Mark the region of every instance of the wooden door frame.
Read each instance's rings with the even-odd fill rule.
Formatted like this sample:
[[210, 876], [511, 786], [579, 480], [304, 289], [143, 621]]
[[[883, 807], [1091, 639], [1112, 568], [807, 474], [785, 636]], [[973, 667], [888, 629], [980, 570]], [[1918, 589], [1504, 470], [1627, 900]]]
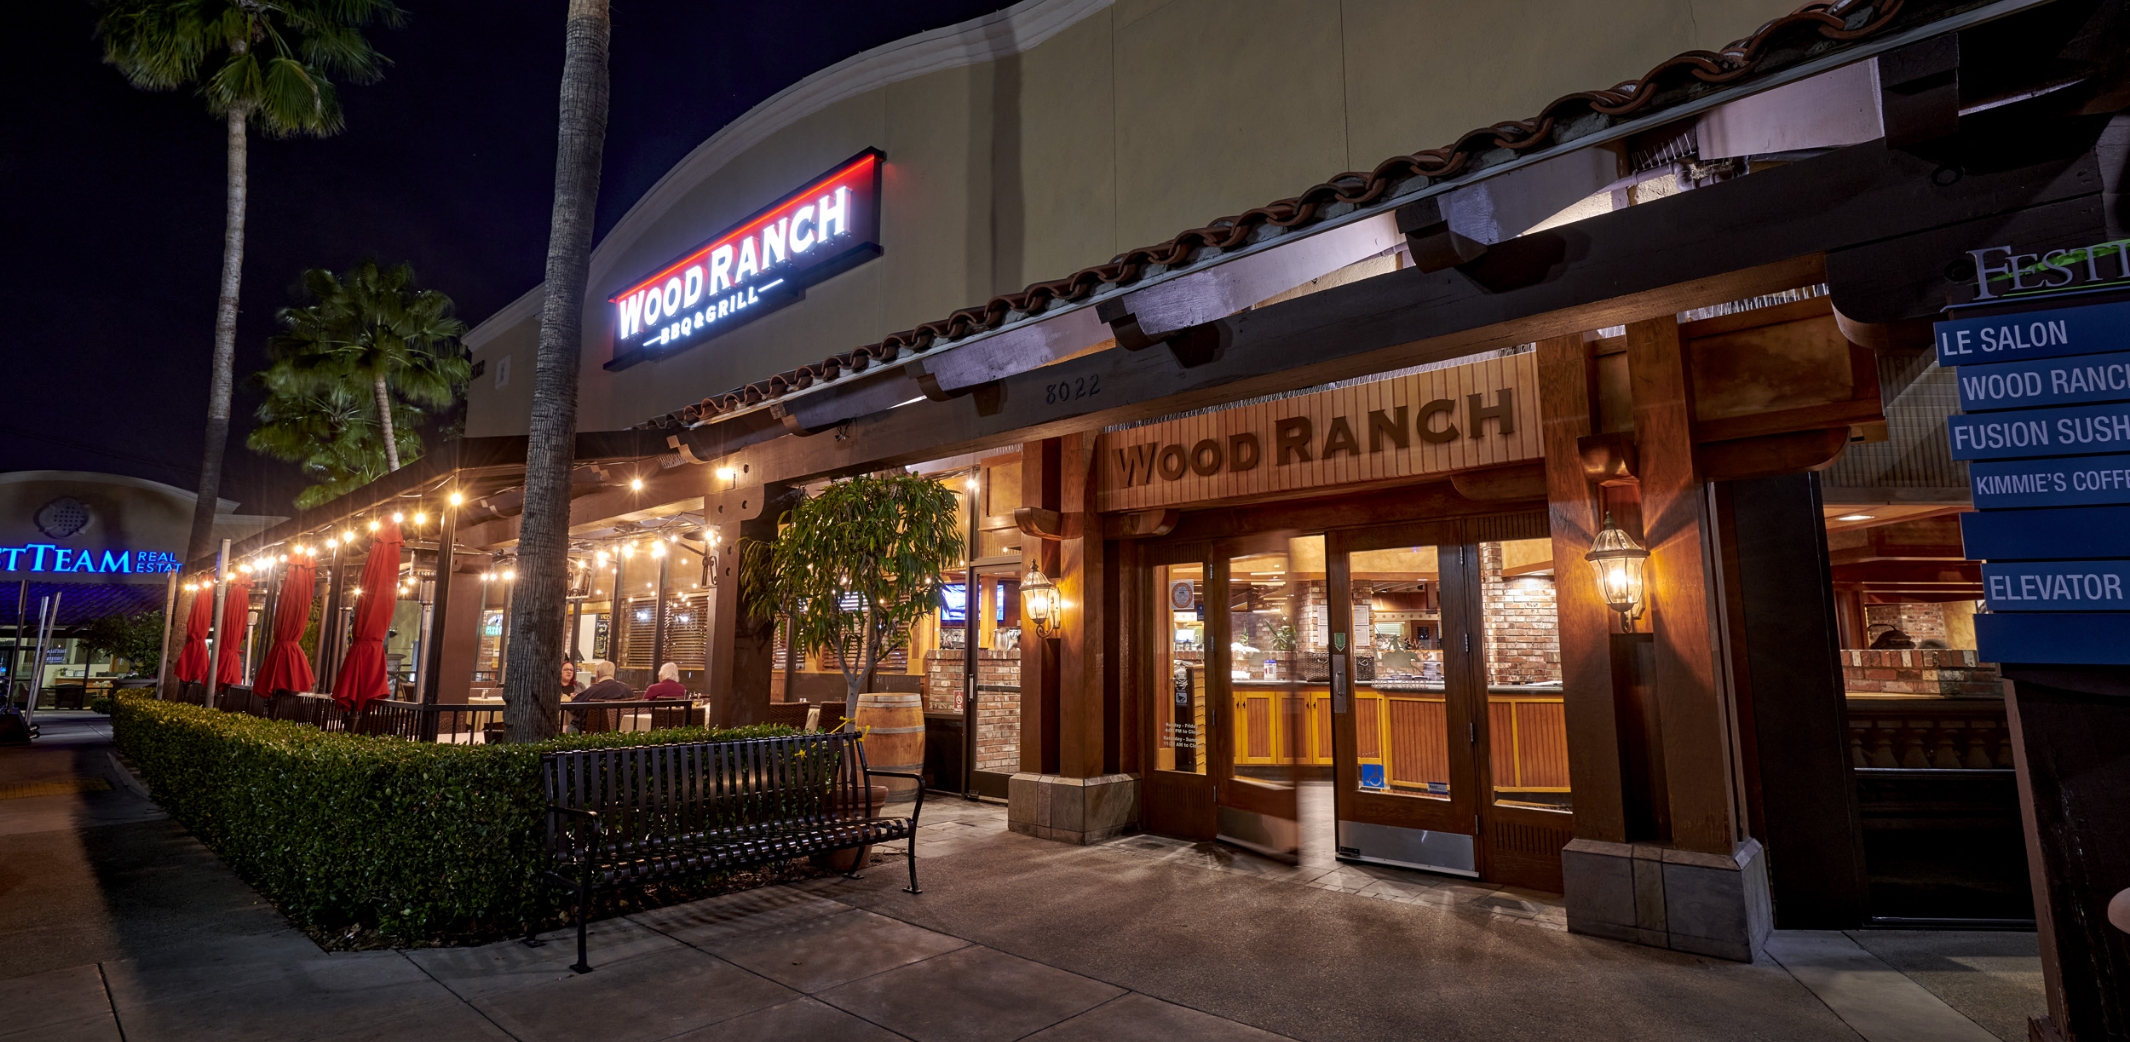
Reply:
[[[1155, 697], [1144, 698], [1137, 723], [1146, 757], [1142, 780], [1142, 826], [1151, 831], [1197, 840], [1212, 840], [1218, 828], [1209, 736], [1214, 731], [1211, 680], [1208, 675], [1206, 700], [1209, 719], [1198, 753], [1205, 772], [1196, 773], [1156, 769], [1160, 738], [1156, 724]], [[1201, 580], [1210, 599], [1210, 560], [1213, 548], [1208, 540], [1170, 542], [1150, 541], [1143, 543], [1133, 565], [1150, 575], [1153, 568], [1195, 563], [1201, 567]], [[1131, 664], [1140, 689], [1150, 694], [1168, 691], [1153, 674], [1157, 632], [1137, 641]], [[1156, 620], [1166, 620], [1165, 585], [1144, 580], [1139, 598], [1143, 602], [1142, 629]]]

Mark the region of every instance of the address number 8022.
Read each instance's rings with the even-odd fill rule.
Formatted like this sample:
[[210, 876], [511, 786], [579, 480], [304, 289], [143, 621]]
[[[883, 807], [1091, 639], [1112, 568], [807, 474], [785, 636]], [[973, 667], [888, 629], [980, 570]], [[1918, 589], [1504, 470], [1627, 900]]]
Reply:
[[1059, 404], [1095, 396], [1100, 393], [1100, 374], [1091, 374], [1086, 376], [1045, 385], [1045, 404]]

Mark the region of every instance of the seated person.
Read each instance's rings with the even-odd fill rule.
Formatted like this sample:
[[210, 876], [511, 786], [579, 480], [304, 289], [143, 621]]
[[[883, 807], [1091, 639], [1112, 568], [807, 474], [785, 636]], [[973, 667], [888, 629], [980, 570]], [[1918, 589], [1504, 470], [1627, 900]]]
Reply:
[[658, 673], [659, 680], [647, 688], [643, 695], [644, 699], [688, 699], [689, 694], [679, 681], [679, 668], [676, 663], [668, 661], [661, 666]]
[[[615, 663], [601, 659], [589, 663], [595, 681], [589, 687], [569, 700], [572, 705], [595, 702], [633, 700], [636, 694], [629, 686], [615, 679]], [[613, 730], [612, 713], [576, 710], [572, 713], [577, 718], [580, 731], [589, 733]]]

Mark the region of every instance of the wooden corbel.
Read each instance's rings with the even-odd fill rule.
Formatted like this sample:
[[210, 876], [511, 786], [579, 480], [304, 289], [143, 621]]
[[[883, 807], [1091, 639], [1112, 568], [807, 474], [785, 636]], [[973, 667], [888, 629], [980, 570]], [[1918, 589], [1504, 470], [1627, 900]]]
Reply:
[[1398, 229], [1406, 238], [1414, 265], [1425, 274], [1463, 265], [1487, 253], [1487, 245], [1451, 230], [1444, 202], [1446, 197], [1439, 194], [1398, 207], [1395, 214]]
[[1606, 485], [1633, 483], [1637, 480], [1637, 451], [1633, 435], [1628, 431], [1578, 437], [1578, 448], [1586, 479], [1595, 484]]
[[1176, 509], [1151, 509], [1118, 514], [1109, 514], [1103, 516], [1103, 534], [1105, 538], [1115, 539], [1153, 538], [1171, 533], [1180, 521], [1181, 511]]
[[1019, 531], [1028, 536], [1049, 541], [1058, 541], [1066, 538], [1063, 515], [1058, 511], [1035, 507], [1016, 508], [1012, 516]]

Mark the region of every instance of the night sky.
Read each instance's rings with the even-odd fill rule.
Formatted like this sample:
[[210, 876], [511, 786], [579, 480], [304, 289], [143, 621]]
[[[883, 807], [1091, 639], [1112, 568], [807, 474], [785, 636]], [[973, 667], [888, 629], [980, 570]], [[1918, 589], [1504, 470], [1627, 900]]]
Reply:
[[[17, 58], [5, 64], [9, 105], [0, 119], [0, 345], [0, 470], [65, 469], [122, 473], [194, 488], [204, 427], [225, 202], [223, 126], [193, 94], [140, 92], [100, 59], [92, 6], [81, 0], [15, 5]], [[543, 268], [550, 211], [565, 0], [400, 0], [411, 16], [403, 30], [371, 30], [372, 43], [393, 62], [380, 84], [340, 87], [347, 129], [325, 140], [251, 138], [248, 232], [236, 352], [238, 387], [222, 494], [247, 512], [286, 514], [303, 483], [293, 468], [243, 448], [255, 404], [243, 379], [263, 365], [266, 341], [304, 268], [343, 269], [366, 257], [412, 264], [422, 285], [448, 293], [470, 326], [537, 284]], [[694, 146], [762, 100], [816, 70], [883, 43], [1007, 6], [999, 0], [836, 0], [799, 4], [614, 0], [611, 109], [596, 233], [602, 237], [636, 199]]]

